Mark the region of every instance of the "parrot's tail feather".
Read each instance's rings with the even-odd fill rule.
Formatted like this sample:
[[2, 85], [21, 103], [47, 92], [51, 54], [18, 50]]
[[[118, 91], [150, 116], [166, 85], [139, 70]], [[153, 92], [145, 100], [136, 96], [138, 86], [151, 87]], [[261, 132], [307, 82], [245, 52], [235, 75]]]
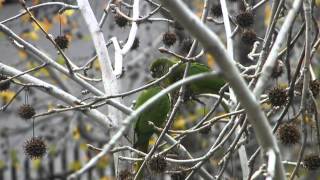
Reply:
[[[148, 143], [139, 143], [139, 141], [138, 141], [134, 144], [134, 148], [145, 153], [149, 152], [148, 151]], [[143, 162], [144, 161], [138, 161], [138, 162], [135, 168], [135, 169], [136, 174], [139, 170]], [[143, 170], [141, 170], [139, 174], [137, 179], [139, 180], [143, 180]]]

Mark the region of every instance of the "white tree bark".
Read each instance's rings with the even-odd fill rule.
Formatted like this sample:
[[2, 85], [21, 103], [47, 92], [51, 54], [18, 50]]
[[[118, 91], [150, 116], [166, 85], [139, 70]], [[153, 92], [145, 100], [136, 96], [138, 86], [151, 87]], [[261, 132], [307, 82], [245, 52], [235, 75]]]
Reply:
[[[107, 50], [106, 43], [104, 36], [97, 20], [90, 6], [89, 1], [85, 0], [78, 0], [78, 5], [84, 19], [86, 23], [90, 33], [93, 39], [93, 43], [97, 54], [101, 70], [102, 77], [105, 94], [106, 96], [120, 93], [122, 89], [121, 84], [121, 80], [117, 78], [122, 72], [122, 53], [119, 59], [119, 52], [116, 53], [116, 57], [115, 61], [116, 69], [118, 71], [114, 71], [112, 67], [112, 63]], [[111, 118], [115, 120], [117, 127], [121, 124], [121, 120], [123, 119], [123, 114], [117, 109], [112, 108], [108, 108], [108, 113]], [[115, 168], [116, 172], [126, 169], [129, 165], [124, 163], [120, 163], [124, 166], [118, 166], [118, 156], [121, 155], [125, 156], [129, 156], [128, 152], [124, 151], [125, 152], [117, 153], [113, 153]], [[116, 144], [121, 146], [122, 145], [129, 144], [123, 136]], [[117, 128], [111, 130], [110, 135], [112, 138], [118, 130]], [[121, 103], [121, 98], [116, 98], [115, 101]], [[131, 45], [132, 45], [134, 38], [130, 37], [132, 42]], [[136, 32], [137, 27], [134, 31]]]
[[[66, 92], [60, 89], [55, 86], [31, 76], [31, 75], [26, 74], [21, 76], [17, 77], [17, 79], [22, 81], [23, 82], [45, 87], [46, 88], [37, 88], [40, 90], [54, 97], [63, 101], [69, 105], [72, 106], [80, 105], [79, 104], [81, 100]], [[82, 111], [82, 112], [103, 127], [106, 131], [113, 127], [114, 125], [110, 118], [103, 114], [97, 110], [91, 109], [89, 110], [90, 109]], [[0, 63], [0, 72], [1, 72], [8, 75], [13, 76], [21, 74], [22, 72], [12, 67], [6, 65], [2, 63]]]

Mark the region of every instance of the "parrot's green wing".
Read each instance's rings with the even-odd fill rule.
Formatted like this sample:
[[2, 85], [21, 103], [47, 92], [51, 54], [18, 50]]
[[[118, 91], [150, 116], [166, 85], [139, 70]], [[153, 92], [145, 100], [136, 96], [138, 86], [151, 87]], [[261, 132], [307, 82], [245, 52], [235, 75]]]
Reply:
[[[202, 94], [204, 93], [208, 93], [217, 94], [222, 86], [226, 83], [225, 82], [222, 78], [214, 77], [209, 77], [211, 78], [206, 78], [192, 83], [187, 86], [188, 97], [194, 95]], [[179, 60], [175, 58], [160, 58], [156, 60], [151, 64], [150, 70], [154, 78], [159, 78], [166, 74], [171, 66], [172, 66], [178, 62], [179, 62]], [[176, 69], [163, 81], [162, 82], [162, 86], [166, 87], [182, 79], [185, 70], [186, 64], [183, 64]], [[190, 66], [188, 76], [189, 74], [189, 76], [212, 71], [211, 70], [208, 66], [207, 66], [203, 64], [195, 62], [192, 62]]]
[[[225, 82], [222, 78], [212, 77], [208, 77], [210, 78], [205, 78], [203, 79], [190, 84], [189, 86], [193, 94], [197, 94], [210, 93], [217, 94], [222, 86], [226, 83]], [[191, 65], [189, 71], [189, 76], [212, 71], [209, 67], [203, 64], [198, 63], [194, 62], [196, 63], [191, 63]]]
[[[167, 115], [170, 110], [170, 99], [169, 95], [164, 95], [166, 96], [161, 97], [157, 102], [152, 105], [141, 114], [135, 125], [136, 142], [135, 142], [134, 146], [138, 149], [145, 152], [147, 151], [148, 145], [149, 140], [154, 132], [154, 130], [152, 126], [148, 124], [148, 120], [149, 121], [153, 122], [156, 126], [162, 126], [166, 119]], [[137, 99], [135, 107], [136, 110], [139, 107], [152, 97], [158, 93], [162, 90], [162, 88], [158, 86], [153, 86], [141, 92]]]

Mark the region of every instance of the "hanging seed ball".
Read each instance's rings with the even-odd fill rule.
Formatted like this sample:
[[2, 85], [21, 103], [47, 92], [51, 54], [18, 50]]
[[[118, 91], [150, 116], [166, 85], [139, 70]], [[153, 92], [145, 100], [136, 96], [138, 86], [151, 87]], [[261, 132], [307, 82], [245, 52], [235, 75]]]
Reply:
[[68, 48], [69, 41], [67, 37], [64, 35], [63, 36], [59, 36], [54, 39], [55, 43], [59, 46], [59, 48], [63, 50], [67, 48]]
[[243, 28], [247, 28], [253, 25], [254, 21], [254, 16], [251, 12], [245, 11], [246, 12], [242, 12], [236, 16], [236, 21], [239, 26]]
[[25, 142], [24, 149], [26, 155], [31, 159], [37, 159], [41, 158], [46, 154], [47, 148], [46, 144], [42, 139], [37, 137], [33, 137]]
[[19, 116], [24, 119], [29, 119], [31, 118], [36, 114], [35, 110], [31, 105], [27, 104], [23, 104], [23, 105], [19, 107], [18, 112]]
[[238, 9], [241, 11], [246, 11], [246, 6], [242, 0], [238, 0], [237, 2], [238, 6]]
[[183, 40], [181, 44], [182, 46], [182, 51], [185, 52], [189, 52], [193, 42], [193, 40], [189, 38], [187, 38]]
[[283, 74], [284, 70], [284, 65], [282, 61], [281, 60], [277, 60], [272, 72], [271, 77], [275, 79], [278, 78]]
[[134, 178], [132, 173], [128, 170], [122, 170], [121, 172], [120, 170], [119, 176], [119, 180], [133, 180]]
[[131, 50], [135, 50], [139, 47], [140, 43], [140, 41], [138, 37], [137, 36], [134, 40], [133, 44], [131, 48]]
[[304, 159], [303, 161], [304, 167], [308, 169], [309, 170], [315, 170], [319, 168], [320, 166], [320, 158], [318, 154], [310, 154], [312, 155], [307, 155]]
[[257, 36], [255, 31], [251, 30], [245, 30], [241, 35], [241, 41], [246, 44], [251, 46], [251, 44], [252, 46], [257, 39]]
[[290, 145], [298, 143], [300, 139], [300, 132], [298, 128], [294, 124], [290, 123], [286, 123], [284, 124], [283, 124], [279, 127], [278, 136], [281, 142], [286, 145]]
[[124, 17], [119, 14], [116, 14], [114, 17], [116, 24], [120, 27], [124, 27], [128, 24], [128, 20]]
[[211, 12], [213, 16], [217, 17], [221, 17], [222, 16], [222, 12], [221, 5], [219, 4], [213, 4], [211, 8]]
[[168, 46], [172, 46], [176, 41], [177, 40], [176, 35], [174, 32], [167, 32], [163, 34], [163, 36], [162, 40], [164, 44]]
[[269, 91], [268, 95], [269, 99], [270, 102], [272, 106], [281, 106], [286, 104], [287, 100], [287, 94], [285, 89], [278, 87], [275, 88]]
[[8, 77], [4, 75], [0, 74], [0, 92], [3, 91], [5, 91], [9, 89], [10, 87], [10, 81], [8, 81]]
[[320, 80], [316, 79], [317, 80], [313, 80], [310, 84], [310, 88], [314, 97], [317, 97], [319, 93], [320, 89]]
[[150, 170], [156, 173], [163, 173], [165, 171], [167, 164], [164, 156], [158, 155], [153, 156], [149, 161], [148, 164]]

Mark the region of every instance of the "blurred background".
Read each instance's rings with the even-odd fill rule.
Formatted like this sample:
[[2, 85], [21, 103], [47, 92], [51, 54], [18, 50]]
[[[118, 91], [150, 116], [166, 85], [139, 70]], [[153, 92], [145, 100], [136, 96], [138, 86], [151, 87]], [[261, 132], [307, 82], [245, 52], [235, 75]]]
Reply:
[[[80, 112], [67, 112], [35, 118], [35, 135], [46, 140], [48, 148], [48, 153], [43, 159], [31, 160], [25, 156], [23, 148], [27, 139], [32, 138], [32, 122], [21, 119], [17, 114], [18, 108], [25, 103], [26, 96], [37, 112], [45, 112], [64, 103], [30, 87], [28, 95], [24, 92], [19, 94], [14, 101], [6, 110], [0, 112], [0, 180], [14, 180], [23, 179], [28, 180], [65, 179], [67, 175], [81, 168], [96, 152], [88, 149], [87, 143], [100, 147], [109, 140], [108, 133], [102, 131], [99, 125], [95, 124]], [[178, 36], [178, 41], [169, 49], [183, 55], [186, 55], [193, 39], [186, 31], [177, 24], [160, 21], [151, 22], [147, 21], [139, 25], [138, 35], [139, 41], [139, 47], [131, 51], [124, 57], [125, 71], [122, 81], [124, 82], [123, 92], [136, 88], [153, 80], [148, 70], [149, 64], [156, 58], [164, 55], [159, 52], [158, 48], [163, 47], [162, 34], [168, 31], [174, 31]], [[82, 66], [89, 60], [95, 56], [95, 50], [93, 46], [91, 37], [79, 11], [75, 10], [68, 10], [59, 15], [59, 6], [52, 5], [39, 8], [32, 11], [43, 27], [54, 37], [64, 35], [71, 41], [65, 52], [76, 65]], [[25, 40], [31, 43], [61, 64], [65, 64], [63, 59], [37, 26], [33, 23], [27, 14], [17, 19], [6, 21], [10, 18], [20, 13], [22, 9], [21, 5], [15, 0], [0, 0], [0, 23], [3, 23]], [[6, 35], [0, 32], [0, 62], [14, 67], [22, 71], [38, 66], [41, 62], [36, 56], [16, 47]], [[38, 78], [55, 85], [79, 98], [84, 99], [92, 95], [86, 90], [55, 70], [43, 69], [31, 74]], [[182, 130], [192, 126], [214, 103], [214, 99], [203, 98], [204, 106], [196, 102], [182, 106], [173, 126], [175, 130]], [[224, 124], [214, 125], [214, 129], [185, 138], [182, 143], [196, 157], [203, 155], [215, 140]], [[115, 179], [113, 161], [112, 156], [106, 156], [99, 161], [97, 166], [78, 179], [95, 179], [108, 180]], [[102, 28], [106, 41], [115, 35], [124, 45], [129, 34], [130, 26], [120, 27], [115, 23], [113, 13], [110, 13]], [[270, 1], [255, 11], [255, 19], [254, 28], [260, 38], [264, 38], [265, 28], [271, 14]], [[254, 64], [256, 62], [248, 59], [247, 54], [251, 51], [251, 47], [240, 41], [238, 34], [235, 39], [235, 49], [236, 53], [235, 60], [244, 65]], [[92, 66], [85, 72], [87, 77], [99, 79], [90, 83], [102, 90], [104, 90], [100, 81], [100, 67], [97, 61], [93, 61]], [[236, 152], [235, 157], [227, 171], [228, 176], [224, 179], [241, 179], [241, 170]], [[89, 2], [98, 20], [102, 17], [103, 11], [107, 4], [106, 0], [95, 0]], [[0, 93], [0, 102], [1, 106], [9, 102], [19, 89], [19, 85], [12, 85], [11, 89]], [[283, 159], [289, 160], [296, 158], [300, 145], [295, 145], [291, 147], [283, 147]], [[186, 0], [187, 5], [198, 15], [202, 14], [203, 0]], [[225, 35], [223, 25], [209, 21], [207, 25], [225, 41]], [[229, 14], [233, 17], [238, 13], [241, 6], [238, 2], [228, 1]], [[155, 8], [147, 1], [141, 1], [140, 14], [145, 16]], [[205, 166], [212, 164], [216, 166], [230, 142], [220, 150]], [[205, 54], [200, 60], [213, 69], [217, 69], [213, 57]], [[246, 146], [250, 155], [256, 150], [258, 144], [254, 141], [249, 141]], [[294, 49], [300, 49], [303, 45], [301, 40], [288, 55], [294, 59], [299, 55]], [[125, 105], [132, 107], [136, 94], [124, 98]], [[50, 2], [45, 0], [26, 1], [28, 6], [34, 6], [41, 3]], [[153, 16], [173, 19], [165, 11], [161, 11]], [[313, 62], [318, 77], [318, 66], [319, 52], [318, 50]], [[286, 85], [286, 75], [282, 75], [275, 84]], [[293, 28], [293, 33], [297, 32], [302, 22], [300, 18]], [[77, 5], [74, 0], [65, 0], [60, 2]], [[110, 57], [115, 56], [113, 47], [109, 46]], [[319, 172], [303, 177], [307, 179], [317, 176]], [[124, 7], [121, 10], [129, 15], [133, 13]], [[215, 17], [210, 14], [216, 22], [221, 22], [223, 18]], [[319, 23], [319, 12], [315, 12], [315, 18]], [[249, 138], [254, 139], [253, 133], [249, 131]], [[213, 174], [219, 170], [208, 168]], [[289, 9], [292, 1], [288, 1], [286, 5]], [[293, 61], [290, 65], [294, 68], [297, 62]], [[272, 87], [276, 80], [272, 80], [269, 87]], [[221, 108], [215, 115], [224, 112]], [[253, 0], [249, 2], [255, 4], [259, 1]], [[314, 151], [312, 147], [308, 147], [308, 151]], [[158, 179], [163, 179], [164, 175], [159, 175]], [[270, 118], [277, 118], [277, 113]], [[127, 0], [126, 3], [131, 3], [131, 0]], [[197, 51], [201, 50], [201, 44]], [[271, 108], [266, 105], [265, 109]], [[217, 4], [218, 0], [212, 2]]]

